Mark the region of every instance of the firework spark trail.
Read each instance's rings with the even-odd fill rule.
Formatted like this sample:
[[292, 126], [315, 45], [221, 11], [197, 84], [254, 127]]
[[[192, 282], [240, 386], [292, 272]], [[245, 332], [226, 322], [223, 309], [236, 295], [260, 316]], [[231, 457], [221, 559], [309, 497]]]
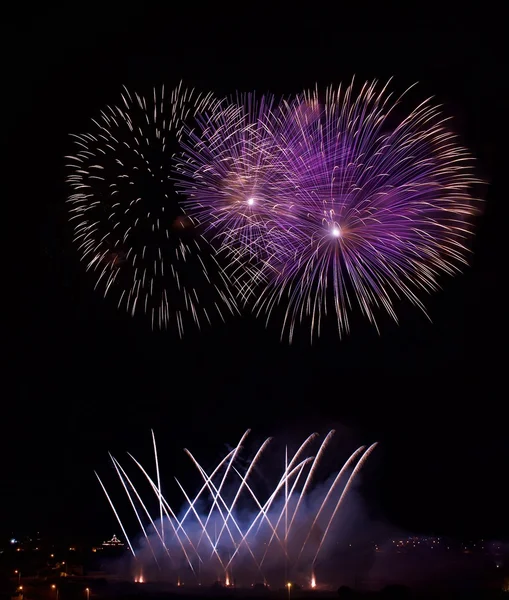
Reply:
[[[322, 552], [333, 523], [360, 470], [377, 444], [357, 449], [346, 461], [332, 483], [325, 489], [306, 520], [300, 519], [299, 531], [294, 531], [297, 514], [310, 488], [313, 477], [334, 432], [330, 431], [320, 444], [315, 456], [302, 455], [317, 434], [310, 435], [290, 458], [286, 446], [284, 452], [284, 473], [266, 499], [261, 501], [249, 480], [253, 478], [254, 466], [258, 464], [270, 441], [266, 439], [258, 448], [253, 458], [242, 473], [235, 464], [246, 439], [247, 431], [234, 449], [227, 453], [209, 476], [191, 452], [186, 451], [199, 473], [204, 483], [193, 500], [179, 480], [174, 478], [186, 502], [182, 517], [178, 517], [162, 494], [160, 477], [155, 482], [139, 462], [128, 454], [143, 474], [157, 498], [159, 518], [163, 506], [163, 517], [168, 519], [172, 534], [163, 539], [161, 526], [156, 524], [134, 484], [118, 461], [110, 454], [115, 470], [141, 528], [141, 533], [157, 565], [163, 566], [157, 556], [156, 549], [135, 502], [139, 502], [159, 542], [174, 566], [178, 564], [170, 553], [168, 545], [174, 539], [174, 547], [180, 550], [194, 576], [200, 581], [203, 569], [220, 568], [226, 581], [231, 583], [234, 567], [237, 573], [247, 558], [266, 582], [264, 570], [274, 568], [274, 564], [284, 565], [285, 578], [291, 575], [290, 569], [296, 569], [311, 536], [320, 522], [320, 536], [318, 546], [309, 557], [312, 587], [317, 586], [314, 569], [318, 556]], [[243, 490], [256, 507], [247, 520], [240, 521], [235, 511]], [[133, 553], [135, 557], [134, 548], [110, 496], [98, 475], [96, 474]], [[203, 518], [195, 505], [205, 491], [214, 508], [212, 512], [208, 507]], [[352, 471], [331, 511], [326, 510], [332, 503], [331, 497], [343, 479], [347, 469]], [[236, 483], [226, 496], [219, 488], [226, 485], [225, 471], [234, 475]], [[212, 517], [220, 517], [219, 534], [214, 541], [209, 531]], [[193, 566], [187, 544], [198, 560], [198, 573]], [[190, 513], [193, 517], [193, 529], [187, 528], [185, 522]], [[203, 538], [206, 542], [207, 558], [203, 554], [200, 543]], [[268, 530], [260, 531], [260, 523], [267, 523]], [[152, 443], [155, 457], [157, 452], [153, 435]], [[300, 531], [306, 537], [301, 547]], [[244, 511], [247, 505], [243, 504], [239, 510]], [[245, 552], [238, 554], [245, 545]]]
[[309, 471], [294, 511], [292, 517], [290, 521], [289, 529], [291, 532], [292, 525], [296, 517], [301, 504], [303, 498], [304, 498], [310, 484], [313, 476], [318, 466], [320, 460], [327, 446], [335, 432], [333, 429], [327, 435], [321, 445], [313, 461], [313, 463]]
[[128, 543], [130, 549], [134, 557], [136, 557], [136, 554], [130, 541], [126, 531], [116, 509], [107, 491], [98, 474], [95, 471], [95, 474], [102, 488], [119, 524], [124, 535]]
[[[213, 483], [211, 477], [207, 475], [207, 474], [192, 454], [188, 450], [187, 454], [188, 454], [199, 471], [206, 485], [210, 492], [212, 498], [218, 498], [227, 512], [231, 511], [227, 504], [219, 492], [217, 487]], [[225, 527], [233, 543], [235, 543], [235, 539], [227, 523], [228, 517], [225, 517], [219, 504], [216, 504], [219, 513], [223, 521], [223, 524], [219, 534], [216, 539], [212, 553], [213, 554], [221, 538], [221, 535]], [[232, 515], [233, 522], [239, 533], [242, 533], [238, 524]], [[208, 525], [205, 522], [205, 527]], [[194, 507], [194, 500], [193, 505]]]
[[[278, 530], [280, 522], [285, 518], [283, 543], [285, 555], [288, 556], [287, 542], [288, 540], [288, 527], [286, 519], [287, 518], [288, 504], [302, 473], [304, 468], [309, 462], [313, 460], [313, 457], [308, 457], [297, 466], [301, 468], [296, 468], [285, 478], [284, 485], [284, 502], [275, 525], [273, 528], [273, 533], [267, 545], [267, 550], [268, 550], [275, 536], [275, 532]], [[296, 477], [289, 491], [288, 490], [290, 476], [296, 473]]]
[[[247, 480], [252, 470], [256, 465], [263, 452], [272, 439], [273, 438], [269, 437], [263, 443], [258, 450], [250, 464], [246, 473], [245, 476], [241, 475], [239, 471], [234, 467], [233, 468], [234, 470], [241, 479], [241, 483], [239, 486], [231, 504], [228, 510], [227, 518], [232, 518], [232, 512], [242, 491], [243, 487], [247, 485]], [[225, 523], [220, 531], [219, 535], [219, 539], [220, 539], [226, 523]], [[257, 498], [253, 495], [255, 501], [258, 505], [260, 509], [261, 506]]]
[[162, 497], [160, 476], [159, 467], [159, 463], [157, 451], [157, 447], [154, 432], [153, 430], [151, 431], [152, 435], [153, 445], [155, 461], [156, 469], [157, 482], [159, 498], [160, 514], [160, 521], [162, 542], [164, 546], [165, 535], [164, 534], [163, 508], [162, 501]]
[[[148, 509], [142, 499], [139, 493], [129, 477], [117, 459], [115, 459], [110, 453], [110, 457], [119, 475], [118, 470], [119, 468], [123, 476], [130, 486], [148, 518], [150, 523], [158, 537], [169, 559], [173, 562], [173, 558], [165, 544]], [[136, 513], [138, 514], [135, 507], [133, 507]], [[146, 531], [146, 529], [142, 526], [143, 530]]]
[[285, 554], [285, 580], [287, 579], [288, 571], [288, 527], [287, 520], [288, 504], [297, 485], [306, 463], [303, 462], [300, 469], [298, 471], [295, 479], [289, 492], [288, 491], [288, 477], [285, 481], [285, 501], [273, 530], [273, 533], [267, 544], [265, 552], [260, 562], [260, 566], [262, 565], [266, 557], [276, 533], [284, 514], [285, 520], [285, 533], [283, 541], [283, 545]]
[[[262, 524], [262, 515], [266, 518], [272, 531], [272, 535], [268, 544], [269, 547], [275, 537], [280, 543], [287, 557], [286, 541], [287, 533], [285, 529], [284, 543], [276, 532], [282, 515], [288, 503], [287, 488], [288, 481], [291, 476], [299, 466], [303, 466], [312, 459], [308, 458], [290, 472], [290, 470], [298, 459], [309, 443], [316, 438], [317, 433], [313, 433], [303, 442], [288, 464], [287, 449], [285, 453], [285, 470], [274, 493], [269, 499], [264, 507], [260, 507], [260, 511], [243, 537], [239, 545], [226, 568], [227, 569], [241, 545], [244, 541], [247, 544], [246, 538], [259, 518], [259, 522], [257, 531], [259, 532]], [[276, 497], [278, 492], [284, 486], [286, 500], [283, 509], [275, 527], [267, 517], [267, 513]], [[248, 485], [248, 489], [259, 506], [258, 500]], [[300, 476], [300, 470], [298, 475]]]
[[369, 456], [378, 444], [374, 443], [366, 450], [354, 468], [350, 476], [332, 513], [324, 532], [317, 550], [313, 560], [313, 568], [320, 551], [327, 536], [328, 532], [336, 514], [338, 511], [356, 476]]
[[[208, 482], [222, 467], [229, 457], [233, 454], [234, 450], [232, 450], [223, 458], [216, 468], [208, 478], [204, 485], [200, 489], [196, 495], [193, 501], [183, 516], [177, 528], [177, 531], [184, 526], [183, 524], [189, 514], [192, 510], [195, 504], [201, 495], [208, 487]], [[188, 456], [193, 457], [189, 450], [184, 449], [184, 451]]]
[[[202, 529], [203, 534], [205, 535], [211, 546], [224, 571], [225, 567], [218, 552], [215, 548], [209, 535], [197, 511], [194, 507], [191, 500], [178, 480], [175, 478], [177, 484], [181, 490], [186, 500], [189, 504], [195, 516]], [[201, 539], [201, 535], [197, 546], [199, 546]]]
[[206, 520], [204, 528], [204, 533], [213, 512], [215, 506], [218, 506], [217, 502], [217, 498], [220, 494], [224, 485], [231, 467], [244, 441], [251, 431], [248, 429], [242, 436], [234, 451], [230, 460], [224, 473], [216, 495], [213, 495], [213, 501]]
[[[117, 463], [116, 459], [109, 452], [110, 459], [111, 459], [115, 469], [124, 489], [131, 505], [136, 516], [141, 529], [146, 540], [155, 562], [160, 570], [160, 566], [153, 548], [148, 535], [142, 521], [138, 511], [127, 486]], [[127, 479], [132, 486], [132, 484], [128, 478]], [[123, 472], [122, 466], [120, 468]]]
[[222, 111], [221, 101], [185, 88], [181, 84], [167, 96], [164, 87], [153, 91], [152, 98], [130, 93], [125, 87], [119, 105], [106, 107], [97, 119], [92, 119], [91, 133], [72, 135], [77, 153], [66, 157], [70, 171], [67, 179], [71, 192], [68, 200], [70, 221], [74, 226], [74, 238], [87, 270], [96, 274], [95, 288], [104, 288], [104, 295], [115, 295], [119, 306], [132, 315], [142, 311], [149, 316], [153, 328], [176, 327], [181, 338], [184, 332], [186, 314], [199, 329], [215, 315], [223, 321], [227, 310], [233, 314], [238, 311], [229, 280], [215, 258], [215, 253], [180, 206], [170, 173], [171, 157], [182, 137], [185, 123], [201, 112], [212, 115]]
[[[192, 455], [190, 455], [200, 472], [205, 481], [209, 482], [209, 487], [212, 497], [220, 500], [227, 512], [227, 517], [225, 518], [223, 513], [218, 504], [217, 507], [223, 522], [223, 526], [216, 538], [215, 544], [213, 546], [211, 556], [213, 556], [217, 551], [217, 547], [220, 542], [223, 530], [226, 528], [232, 542], [235, 546], [236, 541], [227, 523], [228, 518], [231, 518], [239, 534], [242, 536], [242, 531], [236, 520], [231, 513], [232, 513], [232, 506], [229, 507], [214, 484], [210, 480], [205, 471]], [[261, 568], [250, 546], [246, 540], [246, 546], [256, 565], [262, 574]], [[205, 531], [207, 524], [205, 524], [204, 531]], [[235, 467], [232, 468], [236, 471]]]
[[303, 544], [298, 556], [297, 561], [299, 560], [302, 553], [321, 514], [328, 502], [329, 498], [337, 485], [341, 480], [343, 475], [348, 469], [355, 460], [360, 453], [366, 448], [361, 447], [355, 451], [346, 462], [334, 480], [327, 493], [318, 510]]
[[[188, 563], [194, 573], [194, 569], [191, 562], [181, 538], [180, 538], [171, 518], [175, 519], [177, 525], [179, 522], [173, 510], [164, 497], [165, 496], [159, 496], [157, 486], [140, 463], [129, 453], [128, 454], [131, 458], [140, 469], [151, 486], [156, 495], [162, 499], [164, 511], [173, 529], [173, 532], [178, 541]], [[199, 555], [186, 531], [183, 530], [184, 535], [192, 548], [200, 559]]]
[[[288, 503], [288, 488], [289, 472], [292, 468], [294, 464], [305, 449], [318, 435], [316, 432], [306, 438], [294, 455], [288, 464], [288, 453], [286, 447], [285, 454], [285, 470], [277, 488], [284, 485], [285, 493], [285, 502], [284, 506], [286, 510]], [[287, 527], [285, 522], [285, 530], [284, 543], [286, 543], [288, 532]], [[261, 519], [258, 528], [258, 533], [262, 524]], [[270, 540], [271, 543], [274, 536], [274, 532]], [[277, 530], [277, 524], [274, 530]], [[285, 548], [285, 555], [287, 552]], [[277, 521], [278, 525], [280, 520]], [[286, 511], [285, 513], [286, 518]]]
[[252, 497], [256, 504], [259, 511], [259, 515], [265, 519], [269, 527], [275, 536], [284, 551], [284, 546], [283, 542], [278, 535], [276, 529], [270, 519], [264, 506], [260, 502], [254, 491], [252, 489], [247, 482], [247, 476], [243, 476], [234, 466], [234, 470], [241, 479], [243, 484], [250, 493]]
[[[263, 508], [259, 511], [244, 535], [242, 539], [231, 557], [229, 563], [225, 566], [228, 568], [241, 547], [242, 543], [244, 543], [247, 537], [258, 521], [265, 514], [266, 514], [272, 505], [281, 489], [284, 489], [285, 482], [285, 478], [280, 481], [280, 482], [274, 491], [263, 506]], [[287, 476], [290, 477], [300, 469], [302, 465], [311, 461], [313, 457], [308, 457], [296, 466]], [[286, 557], [286, 550], [283, 539], [281, 542], [283, 552]], [[273, 532], [275, 529], [272, 524]]]
[[[286, 478], [285, 483], [285, 502], [284, 506], [285, 532], [285, 537], [284, 535], [285, 542], [285, 546], [287, 542], [288, 532], [288, 478]], [[285, 448], [285, 474], [288, 470], [288, 445]]]
[[[290, 461], [287, 465], [287, 452], [286, 450], [286, 466], [282, 476], [276, 489], [282, 486], [285, 486], [285, 491], [290, 471], [302, 453], [305, 449], [318, 435], [316, 432], [308, 436], [298, 449]], [[260, 524], [257, 531], [259, 531], [261, 524]]]

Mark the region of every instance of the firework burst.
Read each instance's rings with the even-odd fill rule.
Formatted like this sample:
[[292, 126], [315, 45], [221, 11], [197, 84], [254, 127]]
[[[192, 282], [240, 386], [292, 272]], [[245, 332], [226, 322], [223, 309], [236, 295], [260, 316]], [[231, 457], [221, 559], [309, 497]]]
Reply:
[[277, 216], [277, 193], [281, 186], [281, 173], [275, 164], [277, 147], [273, 143], [272, 130], [266, 128], [266, 116], [275, 112], [276, 104], [272, 96], [262, 96], [258, 100], [254, 94], [246, 94], [230, 100], [229, 108], [211, 115], [199, 115], [191, 130], [188, 126], [181, 144], [181, 152], [175, 165], [175, 177], [178, 189], [184, 197], [182, 203], [187, 215], [204, 226], [204, 233], [219, 251], [227, 257], [232, 275], [243, 298], [249, 298], [254, 283], [265, 273], [260, 267], [271, 263], [270, 258], [279, 253], [278, 227], [274, 220]]
[[179, 481], [175, 480], [185, 504], [178, 510], [173, 509], [161, 491], [158, 456], [154, 436], [153, 441], [157, 475], [154, 479], [141, 464], [131, 456], [155, 496], [158, 506], [156, 512], [150, 510], [150, 498], [144, 498], [118, 460], [111, 456], [115, 469], [141, 531], [140, 544], [132, 543], [120, 514], [99, 476], [99, 481], [136, 561], [135, 570], [153, 563], [180, 583], [185, 579], [200, 583], [202, 578], [222, 580], [228, 587], [234, 578], [245, 585], [255, 580], [285, 582], [292, 576], [310, 581], [312, 589], [316, 586], [315, 568], [328, 547], [334, 524], [361, 469], [377, 444], [361, 447], [353, 452], [335, 475], [329, 474], [324, 484], [317, 484], [319, 470], [334, 434], [333, 430], [317, 445], [318, 434], [312, 434], [292, 453], [286, 447], [276, 472], [275, 485], [267, 491], [268, 475], [278, 463], [263, 461], [272, 441], [269, 437], [255, 451], [247, 463], [241, 460], [249, 430], [219, 462], [215, 468], [207, 471], [189, 450], [185, 451], [199, 475], [200, 485], [195, 496], [190, 495]]
[[74, 225], [75, 239], [83, 260], [96, 277], [95, 287], [117, 298], [118, 305], [133, 315], [140, 311], [148, 313], [153, 327], [164, 328], [174, 324], [183, 335], [186, 314], [197, 325], [236, 310], [228, 279], [217, 263], [212, 250], [196, 228], [195, 223], [179, 206], [170, 175], [171, 157], [181, 136], [186, 120], [203, 111], [212, 115], [221, 110], [221, 103], [209, 95], [197, 94], [180, 86], [166, 96], [164, 86], [146, 97], [124, 90], [119, 105], [106, 107], [92, 123], [91, 132], [73, 136], [76, 150], [74, 156], [68, 156], [70, 172], [67, 180], [72, 190], [69, 200], [71, 221]]
[[[473, 218], [479, 205], [472, 195], [473, 186], [478, 183], [473, 174], [471, 156], [457, 142], [438, 108], [425, 101], [408, 116], [398, 120], [395, 109], [400, 99], [393, 100], [385, 87], [378, 91], [375, 83], [366, 83], [356, 95], [353, 84], [345, 89], [328, 89], [322, 99], [316, 90], [283, 105], [265, 119], [266, 132], [271, 132], [274, 160], [271, 164], [278, 172], [276, 227], [266, 231], [266, 235], [276, 234], [281, 252], [265, 265], [268, 283], [255, 302], [255, 312], [271, 314], [276, 304], [283, 303], [285, 312], [283, 331], [292, 340], [296, 324], [309, 318], [311, 337], [319, 335], [323, 317], [330, 312], [335, 313], [340, 336], [349, 330], [349, 314], [355, 303], [376, 327], [376, 309], [383, 308], [397, 321], [393, 300], [404, 297], [426, 312], [418, 293], [438, 290], [440, 274], [454, 275], [465, 265]], [[286, 241], [284, 245], [279, 242], [283, 234]]]

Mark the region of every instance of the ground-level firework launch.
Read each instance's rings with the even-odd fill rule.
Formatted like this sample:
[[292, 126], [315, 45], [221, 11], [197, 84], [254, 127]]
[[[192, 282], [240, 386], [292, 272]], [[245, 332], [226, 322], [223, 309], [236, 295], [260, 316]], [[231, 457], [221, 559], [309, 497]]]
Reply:
[[227, 453], [214, 468], [206, 470], [189, 450], [184, 450], [196, 470], [201, 482], [196, 493], [190, 494], [176, 477], [175, 482], [183, 500], [183, 506], [173, 507], [162, 493], [156, 442], [154, 436], [155, 477], [131, 454], [137, 477], [142, 473], [145, 484], [152, 493], [146, 498], [117, 458], [110, 456], [141, 533], [135, 538], [129, 535], [125, 521], [102, 480], [98, 477], [101, 486], [126, 538], [133, 557], [136, 578], [145, 577], [144, 571], [150, 566], [181, 583], [197, 584], [219, 580], [224, 585], [246, 586], [256, 582], [274, 585], [283, 585], [290, 581], [299, 581], [308, 587], [316, 587], [319, 576], [320, 561], [328, 550], [336, 522], [359, 472], [377, 444], [356, 449], [347, 459], [337, 473], [329, 474], [324, 484], [316, 479], [335, 431], [331, 431], [320, 441], [318, 434], [312, 434], [292, 453], [286, 447], [282, 456], [277, 456], [278, 468], [274, 469], [274, 456], [268, 464], [265, 459], [271, 451], [272, 438], [266, 439], [250, 456], [246, 456], [247, 431], [236, 446]]

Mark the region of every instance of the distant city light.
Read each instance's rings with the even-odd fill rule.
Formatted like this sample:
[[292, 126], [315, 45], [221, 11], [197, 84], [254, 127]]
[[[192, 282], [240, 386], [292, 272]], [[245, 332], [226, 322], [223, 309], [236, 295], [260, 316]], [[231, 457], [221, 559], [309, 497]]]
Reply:
[[104, 541], [102, 545], [105, 546], [116, 546], [121, 547], [119, 546], [124, 546], [123, 542], [120, 541], [115, 534], [114, 534], [111, 540]]

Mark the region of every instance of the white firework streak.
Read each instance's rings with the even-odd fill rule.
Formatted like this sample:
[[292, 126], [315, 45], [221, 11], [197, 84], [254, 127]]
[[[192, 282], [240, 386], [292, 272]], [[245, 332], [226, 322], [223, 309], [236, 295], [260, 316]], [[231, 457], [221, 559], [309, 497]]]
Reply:
[[193, 121], [198, 114], [214, 114], [223, 110], [222, 103], [210, 94], [201, 94], [180, 85], [167, 95], [164, 86], [145, 98], [124, 88], [119, 105], [105, 107], [98, 118], [92, 120], [90, 134], [71, 134], [77, 153], [66, 156], [69, 172], [67, 182], [71, 189], [69, 197], [69, 218], [74, 227], [74, 240], [87, 269], [96, 275], [95, 288], [102, 288], [105, 295], [115, 295], [120, 308], [132, 315], [140, 312], [148, 314], [152, 328], [176, 327], [180, 338], [184, 333], [185, 321], [187, 317], [199, 328], [205, 323], [210, 323], [213, 314], [223, 321], [227, 312], [238, 313], [230, 281], [216, 259], [215, 252], [180, 206], [170, 173], [172, 147], [181, 139], [184, 125]]

